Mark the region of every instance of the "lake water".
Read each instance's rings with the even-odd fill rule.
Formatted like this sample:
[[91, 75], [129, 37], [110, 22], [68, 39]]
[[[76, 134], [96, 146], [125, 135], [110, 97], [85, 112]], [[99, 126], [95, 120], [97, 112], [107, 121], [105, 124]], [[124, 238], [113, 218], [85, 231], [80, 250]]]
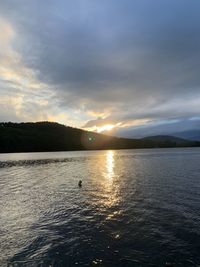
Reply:
[[[25, 262], [14, 266], [51, 266], [50, 262], [57, 266], [102, 266], [107, 267], [148, 266], [164, 266], [166, 262], [173, 262], [175, 266], [200, 266], [200, 148], [195, 148], [178, 149], [130, 150], [106, 151], [34, 153], [16, 154], [0, 154], [0, 266], [7, 266], [7, 261]], [[77, 187], [80, 179], [84, 182], [82, 188]], [[40, 260], [44, 260], [44, 264], [40, 265]]]

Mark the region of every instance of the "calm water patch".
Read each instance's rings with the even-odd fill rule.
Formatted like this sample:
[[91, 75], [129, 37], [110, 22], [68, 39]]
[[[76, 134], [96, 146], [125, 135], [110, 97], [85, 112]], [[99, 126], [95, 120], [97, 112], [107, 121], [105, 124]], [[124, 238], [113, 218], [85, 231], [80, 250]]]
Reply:
[[[26, 266], [40, 266], [39, 262], [43, 260], [46, 267], [53, 261], [55, 266], [101, 266], [108, 267], [119, 266], [163, 266], [166, 261], [175, 263], [175, 266], [200, 266], [200, 149], [196, 148], [181, 149], [128, 150], [110, 151], [66, 152], [36, 153], [0, 154], [0, 205], [1, 209], [0, 218], [0, 263], [2, 267], [7, 266], [7, 260], [28, 262]], [[79, 179], [83, 181], [82, 189], [78, 187]]]

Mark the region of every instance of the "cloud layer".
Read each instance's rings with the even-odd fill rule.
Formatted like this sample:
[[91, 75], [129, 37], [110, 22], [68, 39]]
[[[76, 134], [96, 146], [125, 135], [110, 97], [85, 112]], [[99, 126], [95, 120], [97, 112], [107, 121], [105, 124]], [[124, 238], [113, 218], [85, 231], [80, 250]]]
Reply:
[[90, 128], [108, 124], [116, 125], [117, 132], [133, 131], [140, 126], [165, 125], [174, 120], [190, 124], [192, 117], [200, 117], [200, 77], [199, 73], [200, 65], [200, 33], [199, 1], [173, 0], [166, 1], [162, 0], [126, 0], [122, 1], [106, 0], [99, 1], [87, 0], [67, 1], [61, 0], [57, 1], [49, 0], [48, 2], [36, 0], [2, 0], [0, 14], [0, 29], [2, 33], [0, 39], [0, 107], [3, 111], [0, 115], [0, 120], [55, 120], [73, 126]]

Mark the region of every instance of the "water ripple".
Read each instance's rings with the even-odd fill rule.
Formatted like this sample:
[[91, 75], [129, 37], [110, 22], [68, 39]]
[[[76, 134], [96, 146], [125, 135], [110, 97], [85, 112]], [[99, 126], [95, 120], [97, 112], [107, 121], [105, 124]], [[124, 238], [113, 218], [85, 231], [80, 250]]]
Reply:
[[[199, 200], [200, 192], [199, 166], [200, 150], [189, 150], [185, 149], [169, 150], [164, 150], [156, 155], [156, 150], [128, 151], [71, 152], [58, 155], [44, 153], [44, 157], [29, 154], [25, 160], [26, 155], [11, 155], [12, 160], [3, 160], [1, 155], [0, 170], [0, 204], [1, 208], [0, 221], [0, 244], [1, 248], [0, 262], [2, 267], [6, 266], [7, 258], [12, 262], [16, 261], [36, 267], [43, 261], [44, 266], [48, 266], [52, 263], [56, 266], [102, 266], [107, 267], [120, 266], [164, 266], [165, 261], [174, 262], [175, 266], [198, 266], [200, 259], [200, 204]], [[82, 188], [77, 187], [80, 179], [84, 182]]]

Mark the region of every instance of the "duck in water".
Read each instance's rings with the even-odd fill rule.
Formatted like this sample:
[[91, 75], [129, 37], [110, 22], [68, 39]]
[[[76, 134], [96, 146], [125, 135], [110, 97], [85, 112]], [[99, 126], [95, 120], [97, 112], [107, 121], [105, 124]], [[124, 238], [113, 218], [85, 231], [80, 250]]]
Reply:
[[82, 180], [79, 180], [78, 185], [80, 187], [82, 187]]

